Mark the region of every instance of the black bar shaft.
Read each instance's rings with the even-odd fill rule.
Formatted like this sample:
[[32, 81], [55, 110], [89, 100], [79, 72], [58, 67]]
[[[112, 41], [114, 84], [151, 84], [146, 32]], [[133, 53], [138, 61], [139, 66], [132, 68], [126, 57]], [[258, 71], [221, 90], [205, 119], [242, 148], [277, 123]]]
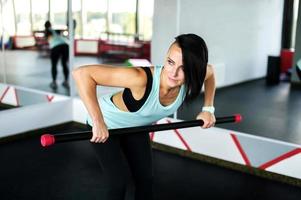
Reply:
[[[153, 132], [167, 130], [184, 128], [191, 127], [202, 126], [204, 122], [202, 121], [204, 120], [194, 120], [190, 121], [186, 121], [178, 122], [163, 124], [150, 125], [126, 128], [110, 129], [109, 132], [110, 135], [123, 134], [135, 133], [144, 132]], [[54, 135], [56, 143], [72, 141], [83, 140], [92, 138], [92, 132], [90, 131], [84, 131], [82, 132], [78, 132], [68, 133], [58, 134]], [[216, 119], [216, 124], [235, 122], [235, 116], [230, 116], [226, 117], [221, 117]]]

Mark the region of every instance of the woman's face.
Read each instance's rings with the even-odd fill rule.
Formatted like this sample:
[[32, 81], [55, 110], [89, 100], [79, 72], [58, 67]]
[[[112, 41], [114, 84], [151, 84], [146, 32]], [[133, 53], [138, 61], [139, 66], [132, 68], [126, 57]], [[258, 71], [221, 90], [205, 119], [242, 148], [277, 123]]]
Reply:
[[170, 48], [167, 54], [164, 66], [164, 70], [163, 71], [165, 79], [167, 85], [172, 88], [180, 86], [185, 83], [184, 68], [182, 60], [182, 51], [180, 47], [175, 43], [170, 47]]

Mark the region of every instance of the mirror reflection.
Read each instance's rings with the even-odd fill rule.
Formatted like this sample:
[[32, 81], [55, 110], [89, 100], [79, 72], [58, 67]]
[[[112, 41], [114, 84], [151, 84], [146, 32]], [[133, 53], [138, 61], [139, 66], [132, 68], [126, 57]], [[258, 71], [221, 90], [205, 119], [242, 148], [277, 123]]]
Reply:
[[[110, 1], [106, 0], [97, 1], [91, 0], [84, 1], [78, 0], [72, 1], [72, 19], [74, 26], [74, 40], [70, 41], [68, 30], [68, 4], [67, 0], [28, 0], [24, 1], [18, 0], [2, 0], [3, 16], [3, 35], [5, 46], [5, 60], [9, 61], [2, 65], [3, 70], [2, 81], [7, 83], [65, 95], [69, 95], [70, 91], [69, 80], [70, 62], [75, 66], [92, 63], [114, 63], [120, 65], [126, 65], [126, 60], [130, 58], [144, 58], [150, 60], [150, 41], [152, 34], [152, 29], [153, 1], [141, 0], [139, 4], [136, 0], [123, 1], [119, 0]], [[70, 43], [74, 44], [74, 49], [72, 53], [72, 62], [66, 60], [69, 56], [71, 49], [67, 50]], [[45, 28], [46, 21], [51, 24], [51, 28]]]

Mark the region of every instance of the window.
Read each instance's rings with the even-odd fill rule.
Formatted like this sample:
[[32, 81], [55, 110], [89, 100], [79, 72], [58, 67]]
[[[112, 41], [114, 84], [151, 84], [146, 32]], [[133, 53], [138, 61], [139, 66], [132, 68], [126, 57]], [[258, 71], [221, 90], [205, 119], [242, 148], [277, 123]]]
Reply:
[[135, 34], [135, 20], [136, 4], [136, 0], [126, 0], [128, 1], [120, 0], [110, 0], [109, 3], [109, 22], [108, 20], [109, 26], [109, 32], [118, 33]]
[[[137, 0], [72, 0], [72, 16], [76, 23], [75, 38], [83, 38], [92, 39], [107, 38], [107, 32], [111, 32], [110, 37], [117, 37], [117, 40], [126, 41], [132, 40], [136, 31], [136, 4]], [[44, 30], [44, 25], [45, 21], [50, 20], [54, 29], [67, 29], [67, 22], [68, 18], [67, 14], [68, 0], [6, 0], [2, 2], [3, 10], [3, 27], [5, 28], [5, 32], [10, 35], [31, 35], [33, 31], [40, 31]], [[138, 15], [138, 32], [140, 40], [150, 40], [152, 36], [152, 21], [154, 0], [139, 0]]]
[[139, 13], [138, 19], [139, 19], [138, 25], [139, 29], [139, 35], [141, 35], [143, 36], [138, 39], [143, 40], [151, 40], [152, 36], [152, 22], [153, 14], [154, 0], [139, 0], [139, 9], [138, 13]]
[[79, 0], [73, 0], [72, 3], [72, 8], [73, 14], [72, 16], [75, 21], [74, 20], [75, 24], [75, 38], [79, 38], [81, 37], [83, 32], [83, 28], [81, 14], [82, 12], [81, 11], [82, 7], [81, 2], [83, 1]]
[[107, 0], [84, 0], [82, 6], [83, 18], [82, 18], [84, 26], [83, 29], [83, 37], [86, 38], [94, 38], [98, 39], [100, 36], [102, 32], [106, 32], [107, 31], [106, 27], [107, 7]]
[[67, 29], [67, 10], [68, 4], [67, 0], [50, 0], [50, 20], [54, 29]]
[[48, 0], [31, 0], [32, 2], [32, 10], [33, 26], [32, 26], [34, 31], [40, 30], [40, 31], [44, 30], [44, 24], [48, 19], [49, 5]]
[[2, 3], [3, 8], [3, 25], [5, 33], [5, 34], [10, 35], [15, 35], [16, 31], [15, 27], [14, 15], [13, 4], [12, 0], [8, 0], [8, 1]]
[[16, 34], [19, 35], [31, 35], [31, 28], [30, 9], [30, 0], [14, 0], [15, 9], [16, 23], [16, 29], [17, 27]]

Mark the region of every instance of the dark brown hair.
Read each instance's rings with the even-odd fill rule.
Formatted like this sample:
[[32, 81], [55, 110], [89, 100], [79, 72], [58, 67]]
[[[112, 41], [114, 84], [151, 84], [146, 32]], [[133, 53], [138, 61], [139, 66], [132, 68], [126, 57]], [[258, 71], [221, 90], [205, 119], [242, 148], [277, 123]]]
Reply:
[[178, 44], [182, 51], [182, 56], [184, 68], [186, 91], [185, 102], [189, 102], [197, 97], [201, 91], [204, 81], [206, 75], [208, 59], [208, 51], [207, 46], [204, 40], [200, 36], [193, 34], [183, 34], [175, 37], [175, 43]]

